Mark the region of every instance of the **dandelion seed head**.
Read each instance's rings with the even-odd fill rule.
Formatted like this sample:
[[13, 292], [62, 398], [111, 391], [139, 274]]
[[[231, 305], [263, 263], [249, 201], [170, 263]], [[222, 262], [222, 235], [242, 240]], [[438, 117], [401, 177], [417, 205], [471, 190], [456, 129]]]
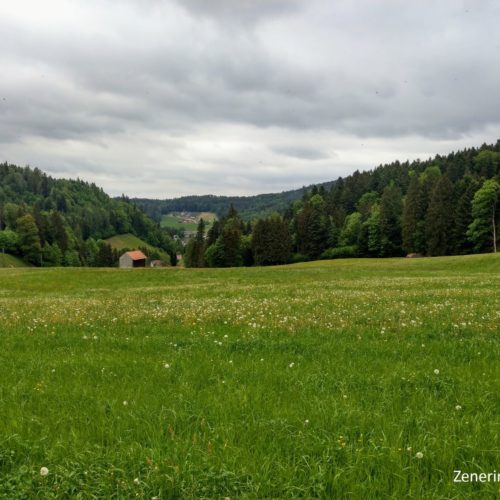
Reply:
[[46, 467], [41, 467], [40, 471], [40, 475], [43, 477], [47, 476], [49, 472], [48, 468]]

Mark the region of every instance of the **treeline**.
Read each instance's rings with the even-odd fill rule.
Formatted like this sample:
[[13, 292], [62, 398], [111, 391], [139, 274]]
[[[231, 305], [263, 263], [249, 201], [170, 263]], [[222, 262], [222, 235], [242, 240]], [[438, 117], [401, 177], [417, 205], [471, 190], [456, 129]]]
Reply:
[[244, 222], [234, 207], [204, 235], [204, 222], [200, 222], [196, 237], [190, 240], [185, 250], [185, 265], [189, 267], [211, 266], [216, 267], [281, 264], [288, 262], [345, 257], [394, 257], [412, 253], [432, 256], [495, 251], [499, 232], [499, 204], [500, 140], [493, 146], [485, 145], [425, 161], [397, 162], [339, 179], [328, 190], [323, 186], [312, 188], [282, 214], [260, 219], [251, 224]]
[[[275, 212], [282, 213], [288, 208], [291, 203], [299, 199], [310, 187], [276, 193], [269, 193], [252, 196], [218, 196], [214, 195], [186, 196], [168, 200], [159, 200], [136, 198], [134, 202], [156, 221], [160, 221], [163, 215], [173, 212], [187, 211], [192, 212], [215, 212], [220, 220], [227, 213], [230, 206], [236, 209], [243, 220], [248, 221], [267, 216]], [[320, 184], [329, 189], [333, 182]]]
[[117, 234], [131, 233], [172, 256], [175, 262], [176, 247], [172, 238], [165, 232], [140, 209], [126, 198], [112, 199], [97, 186], [80, 180], [60, 180], [52, 178], [38, 169], [23, 168], [5, 163], [0, 165], [0, 250], [20, 256], [29, 263], [40, 266], [116, 266], [118, 255], [104, 239]]

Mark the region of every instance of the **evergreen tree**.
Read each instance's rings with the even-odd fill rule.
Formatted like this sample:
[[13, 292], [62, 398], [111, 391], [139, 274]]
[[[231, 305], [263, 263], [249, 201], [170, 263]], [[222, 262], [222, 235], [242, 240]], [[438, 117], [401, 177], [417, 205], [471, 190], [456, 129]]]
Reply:
[[453, 222], [453, 185], [447, 176], [442, 176], [432, 191], [426, 216], [426, 230], [427, 254], [433, 256], [445, 255], [451, 250]]
[[422, 224], [418, 224], [424, 219], [425, 213], [424, 201], [421, 189], [421, 184], [418, 176], [414, 174], [411, 178], [404, 204], [402, 220], [402, 244], [403, 248], [406, 253], [420, 252], [424, 252], [424, 237], [422, 229]]
[[254, 260], [256, 265], [272, 265], [283, 264], [289, 261], [291, 249], [291, 238], [288, 224], [279, 215], [275, 215], [267, 219], [262, 219], [258, 220], [254, 227], [252, 238], [252, 244]]
[[217, 219], [212, 225], [208, 231], [207, 236], [206, 244], [207, 248], [215, 243], [219, 237], [221, 232], [221, 224]]
[[57, 244], [63, 253], [67, 251], [69, 247], [69, 239], [68, 235], [62, 215], [59, 212], [53, 211], [50, 217], [50, 227], [51, 241]]
[[452, 234], [452, 253], [460, 255], [471, 253], [473, 249], [473, 245], [468, 238], [467, 233], [469, 227], [473, 220], [472, 215], [472, 201], [475, 193], [479, 188], [478, 182], [472, 176], [466, 176], [458, 182], [456, 189], [455, 199], [458, 200], [454, 212], [454, 218]]
[[368, 234], [368, 241], [367, 245], [368, 251], [370, 256], [379, 256], [381, 253], [381, 245], [380, 222], [380, 206], [376, 203], [372, 208], [370, 215], [366, 223]]
[[296, 242], [298, 251], [306, 256], [310, 259], [317, 259], [326, 248], [331, 225], [328, 217], [326, 213], [326, 204], [321, 196], [317, 194], [303, 204], [303, 207], [297, 215], [296, 225], [297, 235]]
[[233, 218], [226, 222], [219, 238], [223, 251], [224, 257], [223, 267], [237, 267], [242, 265], [241, 244], [241, 238], [242, 236], [241, 231], [236, 219]]
[[401, 222], [402, 206], [402, 199], [401, 190], [393, 183], [392, 183], [384, 189], [380, 204], [380, 253], [381, 257], [398, 256], [402, 254]]
[[190, 239], [187, 244], [184, 256], [184, 263], [186, 267], [204, 267], [205, 243], [205, 223], [202, 217], [199, 221], [197, 228], [196, 236], [191, 238]]
[[106, 242], [101, 240], [98, 243], [99, 250], [97, 254], [96, 261], [96, 267], [113, 267], [116, 263], [115, 254], [112, 247]]

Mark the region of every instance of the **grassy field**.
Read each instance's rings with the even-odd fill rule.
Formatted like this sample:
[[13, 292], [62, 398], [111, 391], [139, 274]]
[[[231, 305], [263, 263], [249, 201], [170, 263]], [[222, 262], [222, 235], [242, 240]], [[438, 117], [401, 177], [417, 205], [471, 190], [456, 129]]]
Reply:
[[6, 267], [10, 268], [15, 267], [29, 267], [29, 264], [28, 264], [21, 259], [17, 257], [8, 254], [4, 254], [0, 252], [0, 268], [4, 268]]
[[211, 212], [188, 212], [192, 217], [196, 219], [196, 222], [183, 222], [182, 217], [178, 214], [169, 214], [163, 215], [161, 222], [161, 227], [168, 227], [176, 229], [181, 229], [185, 231], [196, 231], [198, 222], [202, 217], [206, 223], [206, 229], [210, 228], [211, 224], [216, 220], [216, 215]]
[[453, 484], [453, 471], [478, 472], [500, 471], [499, 417], [500, 413], [500, 257], [491, 255], [451, 258], [324, 261], [283, 267], [215, 270], [205, 269], [0, 269], [0, 498], [290, 498], [494, 498], [499, 492], [500, 483]]

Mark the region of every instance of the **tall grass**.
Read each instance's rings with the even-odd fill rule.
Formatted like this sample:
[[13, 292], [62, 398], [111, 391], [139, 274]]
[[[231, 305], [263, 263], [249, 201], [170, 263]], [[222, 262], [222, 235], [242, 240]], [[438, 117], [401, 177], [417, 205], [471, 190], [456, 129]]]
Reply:
[[499, 292], [500, 260], [496, 255], [455, 258], [328, 261], [273, 268], [211, 270], [183, 269], [107, 270], [87, 269], [13, 269], [0, 271], [0, 495], [6, 498], [59, 497], [102, 498], [237, 498], [335, 497], [340, 498], [487, 498], [498, 494], [499, 483], [453, 483], [453, 469], [474, 472], [499, 470]]

